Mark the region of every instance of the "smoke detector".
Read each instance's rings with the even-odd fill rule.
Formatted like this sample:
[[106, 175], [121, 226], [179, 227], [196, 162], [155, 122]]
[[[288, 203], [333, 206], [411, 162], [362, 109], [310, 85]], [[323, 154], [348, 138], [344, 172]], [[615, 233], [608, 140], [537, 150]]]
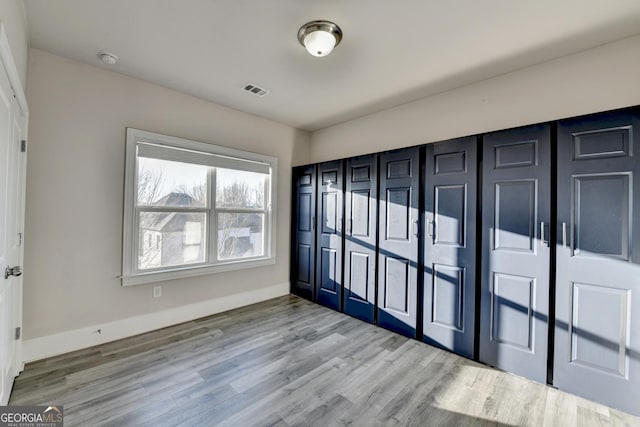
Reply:
[[103, 51], [98, 54], [99, 59], [103, 62], [108, 65], [113, 65], [117, 63], [118, 59], [118, 57], [114, 54], [109, 52], [105, 52]]

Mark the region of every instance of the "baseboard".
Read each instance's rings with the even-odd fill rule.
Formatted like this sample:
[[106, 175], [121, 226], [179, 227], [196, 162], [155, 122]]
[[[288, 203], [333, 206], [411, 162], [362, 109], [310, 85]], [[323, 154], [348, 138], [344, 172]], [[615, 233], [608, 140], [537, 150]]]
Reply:
[[289, 282], [269, 287], [200, 302], [167, 310], [156, 312], [74, 330], [67, 331], [51, 335], [24, 340], [22, 346], [23, 363], [30, 362], [132, 336], [218, 313], [285, 295], [289, 293]]

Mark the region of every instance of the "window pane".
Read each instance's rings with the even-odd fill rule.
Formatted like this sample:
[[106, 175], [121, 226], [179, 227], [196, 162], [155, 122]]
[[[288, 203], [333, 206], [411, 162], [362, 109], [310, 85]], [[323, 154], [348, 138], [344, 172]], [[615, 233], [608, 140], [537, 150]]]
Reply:
[[170, 161], [143, 157], [138, 157], [138, 170], [137, 179], [138, 183], [137, 200], [138, 205], [169, 206], [206, 206], [207, 196], [207, 176], [209, 167], [205, 166]]
[[228, 208], [264, 208], [264, 186], [267, 175], [258, 173], [218, 168], [216, 174], [216, 206]]
[[218, 213], [218, 259], [229, 259], [264, 256], [264, 235], [263, 228], [265, 215], [256, 213]]
[[206, 250], [206, 213], [160, 213], [140, 212], [138, 260], [138, 269], [149, 269], [170, 266], [177, 266], [204, 262]]

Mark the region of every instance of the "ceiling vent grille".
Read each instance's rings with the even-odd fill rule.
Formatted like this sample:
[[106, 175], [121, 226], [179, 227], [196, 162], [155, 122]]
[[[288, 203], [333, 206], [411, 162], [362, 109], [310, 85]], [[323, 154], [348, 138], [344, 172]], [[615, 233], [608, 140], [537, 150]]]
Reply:
[[259, 97], [263, 97], [271, 93], [271, 91], [257, 86], [253, 84], [249, 83], [243, 86], [242, 89], [247, 92], [257, 96]]

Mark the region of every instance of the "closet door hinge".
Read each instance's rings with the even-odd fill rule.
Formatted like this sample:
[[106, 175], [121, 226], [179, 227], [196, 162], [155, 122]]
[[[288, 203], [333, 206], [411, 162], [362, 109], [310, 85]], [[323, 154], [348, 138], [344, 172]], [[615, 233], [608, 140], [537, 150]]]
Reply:
[[19, 340], [21, 337], [21, 327], [16, 327], [15, 330], [15, 340]]
[[26, 152], [27, 141], [25, 140], [21, 140], [20, 145], [20, 151], [22, 152]]

